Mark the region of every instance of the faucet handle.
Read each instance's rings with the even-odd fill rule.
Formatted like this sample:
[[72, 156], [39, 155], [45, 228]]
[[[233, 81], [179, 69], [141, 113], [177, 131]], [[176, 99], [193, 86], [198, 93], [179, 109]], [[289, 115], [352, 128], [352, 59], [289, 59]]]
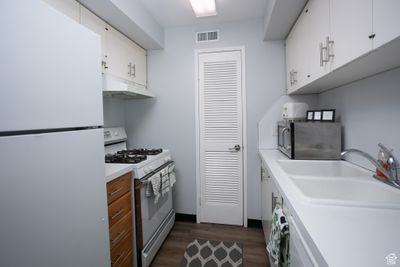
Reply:
[[[393, 149], [389, 149], [386, 147], [381, 143], [378, 144], [378, 145], [384, 152], [385, 153], [387, 154], [388, 158], [388, 163], [393, 165], [394, 164], [398, 166], [400, 165], [398, 160], [397, 159], [394, 155], [393, 153]], [[390, 159], [392, 162], [391, 164], [389, 161]]]
[[381, 143], [378, 143], [378, 146], [386, 153], [390, 156], [391, 155], [393, 150], [390, 150], [385, 146]]

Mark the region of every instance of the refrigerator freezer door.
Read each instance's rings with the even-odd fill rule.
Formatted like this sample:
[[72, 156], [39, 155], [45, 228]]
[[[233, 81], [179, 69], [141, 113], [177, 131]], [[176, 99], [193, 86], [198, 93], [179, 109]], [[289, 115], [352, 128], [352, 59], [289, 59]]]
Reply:
[[90, 130], [4, 137], [0, 137], [0, 248], [0, 266], [110, 266], [105, 175], [104, 160], [103, 129]]
[[4, 1], [0, 2], [0, 31], [2, 35], [0, 46], [0, 79], [1, 83], [0, 98], [0, 132], [13, 131], [93, 126], [103, 125], [102, 96], [100, 37], [71, 19], [61, 14], [42, 1], [29, 1]]

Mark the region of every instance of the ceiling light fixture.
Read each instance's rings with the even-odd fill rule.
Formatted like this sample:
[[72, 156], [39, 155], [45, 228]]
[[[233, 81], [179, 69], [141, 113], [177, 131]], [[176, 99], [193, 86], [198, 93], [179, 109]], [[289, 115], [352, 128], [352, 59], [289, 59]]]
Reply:
[[194, 12], [197, 18], [217, 15], [215, 0], [190, 0], [191, 5]]

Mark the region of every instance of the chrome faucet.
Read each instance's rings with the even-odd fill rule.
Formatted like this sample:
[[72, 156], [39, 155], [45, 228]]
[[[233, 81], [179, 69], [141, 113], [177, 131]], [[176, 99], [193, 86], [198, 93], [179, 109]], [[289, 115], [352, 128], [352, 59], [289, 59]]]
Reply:
[[388, 156], [388, 164], [389, 168], [385, 169], [377, 160], [367, 153], [357, 149], [350, 149], [346, 150], [341, 153], [341, 158], [343, 159], [345, 155], [350, 153], [354, 153], [362, 156], [367, 159], [378, 169], [389, 179], [387, 180], [374, 174], [374, 178], [400, 189], [399, 167], [400, 167], [399, 161], [398, 161], [390, 150], [386, 148], [383, 144], [379, 143], [378, 145]]

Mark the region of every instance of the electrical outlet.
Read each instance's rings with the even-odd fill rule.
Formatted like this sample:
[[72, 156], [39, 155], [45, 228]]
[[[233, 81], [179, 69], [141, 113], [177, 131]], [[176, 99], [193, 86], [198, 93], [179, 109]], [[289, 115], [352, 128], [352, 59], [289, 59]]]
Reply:
[[278, 125], [275, 124], [271, 125], [270, 129], [272, 137], [273, 136], [277, 136], [277, 126]]

